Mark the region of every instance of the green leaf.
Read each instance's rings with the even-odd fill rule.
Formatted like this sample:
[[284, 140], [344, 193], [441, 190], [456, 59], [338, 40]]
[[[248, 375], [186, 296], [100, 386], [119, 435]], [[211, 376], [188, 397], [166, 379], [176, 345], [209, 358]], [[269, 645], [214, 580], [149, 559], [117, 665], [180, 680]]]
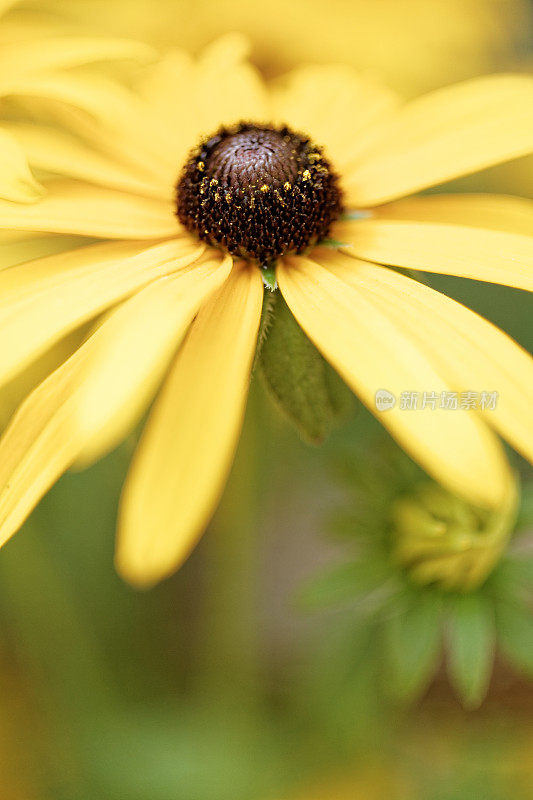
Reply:
[[312, 578], [299, 593], [299, 601], [305, 607], [310, 609], [327, 607], [348, 602], [360, 601], [379, 588], [384, 587], [386, 582], [390, 577], [390, 573], [385, 564], [364, 560], [337, 565], [324, 574]]
[[478, 707], [485, 698], [491, 677], [495, 648], [495, 621], [491, 601], [479, 594], [459, 596], [455, 601], [447, 632], [447, 669], [450, 682], [461, 699], [464, 706], [471, 709]]
[[501, 603], [497, 610], [497, 628], [499, 643], [504, 654], [519, 671], [524, 672], [529, 676], [533, 676], [533, 614], [530, 607], [517, 603]]
[[279, 292], [271, 296], [274, 305], [267, 332], [259, 356], [259, 364], [267, 386], [278, 405], [298, 429], [304, 439], [313, 443], [320, 443], [351, 404], [352, 394], [307, 337], [294, 318]]
[[439, 664], [441, 651], [441, 598], [437, 595], [420, 595], [413, 595], [408, 606], [403, 612], [399, 609], [397, 614], [386, 621], [384, 631], [385, 643], [392, 693], [399, 699], [411, 701], [424, 692], [430, 682]]

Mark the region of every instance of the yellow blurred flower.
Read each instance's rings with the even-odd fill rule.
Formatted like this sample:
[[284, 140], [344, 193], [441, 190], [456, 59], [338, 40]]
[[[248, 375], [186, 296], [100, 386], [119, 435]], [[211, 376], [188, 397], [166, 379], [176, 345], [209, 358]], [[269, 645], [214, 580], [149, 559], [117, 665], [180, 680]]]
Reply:
[[[122, 39], [83, 37], [65, 37], [48, 28], [46, 36], [41, 27], [17, 19], [16, 15], [9, 18], [3, 15], [17, 6], [17, 0], [0, 0], [0, 198], [26, 203], [36, 201], [42, 194], [42, 189], [30, 171], [23, 150], [2, 124], [2, 102], [12, 97], [42, 97], [68, 100], [66, 86], [54, 85], [58, 78], [58, 70], [104, 60], [145, 57], [150, 53], [148, 46]], [[0, 260], [4, 241], [0, 239]]]
[[[533, 80], [522, 76], [492, 76], [447, 88], [405, 105], [393, 92], [345, 67], [305, 67], [269, 87], [245, 60], [246, 48], [240, 37], [227, 37], [208, 49], [196, 63], [178, 50], [149, 70], [136, 96], [112, 83], [83, 76], [76, 83], [85, 114], [61, 113], [62, 130], [14, 122], [8, 126], [45, 182], [48, 194], [34, 206], [0, 202], [0, 228], [34, 236], [79, 237], [75, 249], [37, 260], [0, 272], [0, 378], [4, 383], [69, 332], [106, 311], [81, 348], [30, 395], [14, 417], [0, 445], [0, 537], [9, 538], [56, 479], [73, 464], [87, 464], [112, 449], [143, 414], [167, 371], [169, 376], [147, 424], [124, 491], [120, 515], [117, 564], [130, 581], [146, 585], [172, 572], [185, 558], [204, 529], [221, 494], [239, 434], [260, 322], [263, 295], [262, 272], [255, 259], [240, 257], [261, 238], [278, 244], [277, 280], [288, 306], [310, 339], [397, 440], [436, 480], [475, 503], [493, 508], [503, 501], [511, 477], [494, 429], [528, 457], [533, 458], [533, 430], [529, 404], [533, 386], [533, 362], [521, 348], [498, 329], [459, 304], [415, 280], [380, 264], [459, 276], [533, 289], [533, 204], [509, 197], [466, 195], [407, 196], [451, 179], [533, 150]], [[492, 410], [405, 410], [400, 406], [376, 412], [375, 393], [385, 387], [395, 394], [497, 388], [501, 399]], [[203, 136], [203, 144], [189, 157], [185, 198], [198, 207], [184, 227], [177, 222], [174, 186], [188, 151]], [[308, 137], [325, 148], [342, 185], [345, 216], [329, 225], [335, 215], [334, 175]], [[320, 225], [328, 222], [330, 246], [315, 246]], [[256, 127], [226, 128], [241, 120], [256, 120]], [[205, 243], [190, 232], [193, 222]], [[304, 132], [300, 138], [281, 126]]]
[[363, 0], [270, 0], [258, 9], [256, 4], [241, 0], [115, 0], [72, 0], [67, 4], [62, 0], [50, 0], [47, 6], [63, 16], [86, 26], [99, 26], [118, 34], [145, 38], [160, 46], [180, 46], [197, 51], [221, 34], [237, 30], [247, 34], [252, 40], [255, 57], [262, 68], [279, 72], [310, 60], [321, 63], [342, 62], [361, 69], [374, 71], [394, 87], [413, 94], [453, 81], [467, 78], [507, 64], [514, 43], [524, 37], [532, 12], [527, 0]]

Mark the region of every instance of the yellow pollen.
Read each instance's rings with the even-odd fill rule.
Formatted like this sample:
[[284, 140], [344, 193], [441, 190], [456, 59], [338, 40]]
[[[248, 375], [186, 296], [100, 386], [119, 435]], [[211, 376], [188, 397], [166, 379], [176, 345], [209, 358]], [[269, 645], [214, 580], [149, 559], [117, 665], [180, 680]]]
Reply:
[[197, 164], [197, 167], [200, 172], [203, 172], [205, 167], [205, 165], [203, 161], [199, 161]]
[[269, 190], [269, 186], [267, 184], [263, 184], [260, 188], [261, 191], [264, 192], [268, 192]]

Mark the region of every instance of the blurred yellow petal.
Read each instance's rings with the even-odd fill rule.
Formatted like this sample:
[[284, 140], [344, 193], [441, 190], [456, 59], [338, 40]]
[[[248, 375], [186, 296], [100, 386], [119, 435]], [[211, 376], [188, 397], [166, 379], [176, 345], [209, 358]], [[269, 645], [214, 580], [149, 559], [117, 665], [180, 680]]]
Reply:
[[229, 259], [203, 264], [198, 274], [176, 275], [163, 278], [144, 289], [113, 312], [82, 347], [31, 394], [16, 413], [0, 442], [0, 543], [4, 542], [15, 532], [49, 488], [86, 448], [85, 456], [113, 446], [128, 428], [136, 422], [156, 388], [179, 341], [202, 299], [224, 279], [229, 269]]
[[153, 116], [164, 130], [171, 132], [172, 144], [170, 148], [173, 168], [179, 170], [189, 150], [197, 144], [199, 139], [215, 132], [223, 124], [232, 125], [242, 120], [269, 121], [271, 115], [266, 88], [257, 70], [246, 60], [250, 49], [246, 39], [237, 32], [219, 38], [204, 50], [198, 60], [194, 61], [184, 51], [172, 50], [145, 72], [145, 78], [141, 86], [141, 92]]
[[432, 363], [439, 364], [448, 382], [459, 391], [498, 391], [497, 404], [493, 410], [482, 412], [487, 422], [492, 425], [522, 454], [533, 461], [533, 417], [531, 413], [531, 399], [533, 395], [533, 358], [500, 329], [459, 303], [424, 285], [392, 270], [337, 254], [321, 256], [321, 260], [332, 272], [355, 288], [381, 304], [388, 316], [414, 340]]
[[171, 573], [186, 557], [207, 524], [220, 496], [233, 456], [243, 417], [261, 310], [263, 291], [259, 269], [237, 266], [223, 287], [200, 312], [180, 352], [148, 422], [126, 484], [122, 501], [116, 565], [125, 578], [135, 584], [147, 585]]
[[176, 235], [180, 229], [171, 203], [149, 198], [83, 184], [75, 181], [59, 180], [47, 185], [48, 193], [41, 201], [28, 207], [0, 200], [0, 229], [36, 231], [73, 234], [98, 237], [134, 239], [150, 239]]
[[434, 196], [406, 199], [378, 209], [372, 218], [341, 221], [334, 226], [332, 235], [344, 244], [342, 250], [357, 257], [389, 265], [457, 276], [533, 290], [533, 201], [518, 198], [466, 196]]
[[93, 240], [75, 236], [58, 236], [51, 234], [35, 234], [16, 231], [7, 238], [5, 231], [0, 231], [0, 271], [12, 266], [51, 254], [61, 252], [75, 248], [91, 242]]
[[87, 330], [83, 326], [65, 337], [55, 344], [39, 357], [30, 363], [27, 367], [8, 382], [0, 387], [0, 430], [4, 431], [17, 409], [33, 390], [48, 377], [54, 371], [72, 356], [87, 336]]
[[40, 126], [30, 123], [16, 122], [6, 124], [5, 128], [22, 148], [31, 166], [40, 170], [61, 176], [75, 178], [105, 187], [117, 189], [137, 194], [164, 199], [172, 197], [173, 187], [170, 178], [166, 185], [155, 180], [149, 180], [132, 166], [124, 166], [74, 137], [58, 129]]
[[250, 50], [248, 39], [240, 34], [234, 33], [219, 38], [204, 50], [198, 63], [195, 88], [199, 130], [206, 134], [211, 133], [223, 124], [233, 124], [242, 120], [267, 121], [271, 114], [265, 86], [258, 72], [247, 60]]
[[115, 59], [125, 59], [146, 60], [154, 56], [154, 51], [146, 44], [127, 39], [99, 37], [70, 36], [48, 36], [39, 40], [19, 41], [9, 44], [3, 43], [0, 52], [0, 92], [5, 91], [4, 87], [8, 86], [11, 75], [17, 78], [32, 72], [40, 74], [44, 71], [77, 66], [93, 62]]
[[533, 200], [505, 195], [483, 194], [438, 194], [406, 198], [377, 208], [372, 211], [372, 217], [379, 219], [441, 223], [514, 233], [533, 236]]
[[533, 150], [533, 77], [517, 75], [496, 75], [477, 79], [442, 89], [410, 102], [385, 124], [381, 136], [374, 141], [345, 177], [346, 204], [361, 207], [376, 205], [526, 154]]
[[[278, 278], [283, 295], [299, 323], [321, 351], [372, 412], [376, 413], [375, 392], [386, 388], [398, 397], [404, 392], [447, 391], [451, 388], [418, 347], [388, 315], [384, 304], [373, 302], [315, 261], [305, 258], [293, 257], [284, 259], [278, 265]], [[377, 416], [408, 453], [442, 484], [473, 502], [493, 507], [503, 500], [509, 479], [507, 464], [499, 443], [479, 417], [462, 410], [449, 413], [428, 408], [414, 411], [402, 410], [397, 406]]]
[[385, 124], [399, 104], [399, 97], [391, 90], [376, 82], [362, 76], [349, 67], [338, 65], [322, 66], [314, 65], [300, 68], [289, 74], [279, 89], [274, 91], [275, 120], [280, 124], [288, 124], [296, 130], [309, 134], [317, 144], [325, 146], [336, 167], [341, 169], [372, 136], [379, 124]]
[[16, 270], [8, 270], [0, 273], [0, 384], [7, 380], [61, 337], [151, 281], [191, 264], [200, 256], [205, 246], [187, 238], [162, 243], [148, 249], [141, 242], [116, 242], [94, 245], [20, 265]]
[[4, 127], [0, 127], [0, 198], [23, 203], [32, 203], [41, 197], [44, 191], [30, 171], [24, 151], [13, 137]]
[[[127, 152], [136, 151], [138, 161], [143, 167], [146, 160], [150, 160], [149, 167], [168, 180], [169, 169], [176, 168], [173, 159], [173, 142], [172, 131], [167, 131], [151, 116], [149, 106], [133, 93], [117, 83], [93, 72], [77, 70], [74, 74], [63, 72], [52, 74], [22, 76], [16, 80], [12, 79], [9, 84], [8, 94], [29, 100], [29, 110], [40, 103], [55, 109], [58, 105], [67, 107], [61, 110], [62, 118], [72, 118], [72, 111], [82, 112], [86, 119], [85, 124], [90, 125], [91, 118], [97, 122], [98, 134], [104, 143], [117, 135], [124, 141], [123, 145]], [[83, 117], [78, 125], [84, 126]]]

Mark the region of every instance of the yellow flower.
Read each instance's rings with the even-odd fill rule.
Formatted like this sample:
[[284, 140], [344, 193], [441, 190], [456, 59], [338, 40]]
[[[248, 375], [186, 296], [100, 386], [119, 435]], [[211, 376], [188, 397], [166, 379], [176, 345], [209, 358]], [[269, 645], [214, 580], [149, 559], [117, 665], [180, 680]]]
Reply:
[[[4, 14], [17, 6], [17, 0], [0, 0], [0, 107], [7, 99], [39, 96], [68, 102], [68, 88], [72, 83], [68, 75], [60, 77], [58, 70], [114, 58], [118, 59], [146, 57], [151, 51], [147, 46], [124, 39], [84, 37], [66, 37], [58, 31], [17, 18], [16, 14], [7, 19]], [[0, 197], [24, 203], [36, 201], [42, 194], [42, 188], [31, 173], [22, 149], [0, 120]]]
[[[46, 180], [47, 196], [32, 206], [0, 202], [0, 227], [28, 236], [66, 237], [65, 251], [0, 272], [0, 379], [5, 382], [70, 331], [94, 318], [98, 321], [83, 345], [27, 398], [13, 418], [0, 444], [0, 537], [5, 542], [52, 484], [70, 466], [90, 463], [114, 447], [142, 416], [167, 371], [167, 378], [144, 431], [121, 501], [117, 561], [120, 572], [133, 582], [146, 585], [172, 572], [186, 557], [207, 524], [223, 488], [241, 426], [262, 308], [262, 264], [276, 254], [279, 287], [290, 309], [311, 340], [398, 441], [436, 480], [474, 503], [493, 508], [504, 500], [511, 477], [494, 429], [530, 459], [533, 455], [533, 429], [530, 410], [533, 373], [531, 358], [503, 332], [453, 300], [386, 265], [473, 278], [531, 290], [533, 286], [533, 203], [509, 197], [436, 195], [403, 198], [447, 180], [533, 150], [533, 80], [522, 76], [502, 75], [475, 80], [402, 104], [395, 94], [343, 67], [305, 67], [274, 86], [266, 86], [246, 60], [242, 39], [229, 36], [207, 50], [196, 63], [181, 51], [171, 54], [152, 69], [135, 97], [114, 84], [78, 83], [86, 113], [61, 115], [63, 130], [12, 123], [9, 128]], [[375, 392], [385, 388], [393, 393], [498, 390], [500, 400], [492, 411], [375, 409]], [[329, 224], [330, 247], [313, 244]], [[340, 185], [346, 216], [337, 222]], [[186, 162], [179, 184], [180, 209], [176, 209], [175, 185]], [[256, 122], [233, 128], [242, 119]]]

